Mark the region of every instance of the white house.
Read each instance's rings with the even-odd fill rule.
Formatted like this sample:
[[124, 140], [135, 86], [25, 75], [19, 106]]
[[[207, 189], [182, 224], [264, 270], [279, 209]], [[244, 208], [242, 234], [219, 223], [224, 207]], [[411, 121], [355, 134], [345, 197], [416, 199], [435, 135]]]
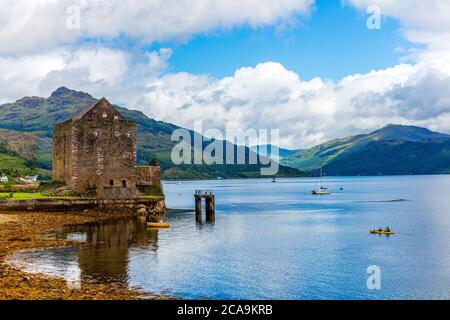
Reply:
[[0, 183], [8, 183], [8, 181], [9, 181], [7, 176], [3, 174], [0, 176]]
[[30, 183], [36, 183], [38, 179], [38, 176], [27, 176], [24, 178], [19, 178], [20, 183], [21, 182], [28, 183], [32, 184]]

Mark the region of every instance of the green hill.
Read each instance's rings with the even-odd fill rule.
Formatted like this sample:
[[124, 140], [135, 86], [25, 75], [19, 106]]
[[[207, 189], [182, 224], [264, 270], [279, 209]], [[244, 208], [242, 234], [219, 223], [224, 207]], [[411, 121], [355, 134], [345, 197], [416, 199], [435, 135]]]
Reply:
[[38, 169], [34, 167], [33, 160], [26, 159], [14, 152], [5, 148], [4, 146], [0, 145], [0, 173], [12, 177], [29, 175], [38, 173]]
[[[13, 103], [8, 103], [0, 106], [0, 130], [0, 143], [2, 140], [6, 149], [16, 151], [21, 158], [32, 159], [33, 165], [46, 170], [51, 170], [51, 141], [53, 126], [56, 123], [65, 121], [73, 114], [82, 108], [98, 100], [87, 93], [75, 91], [61, 86], [47, 98], [35, 97], [25, 97]], [[259, 177], [261, 165], [193, 165], [175, 166], [172, 162], [170, 157], [173, 146], [177, 143], [171, 141], [171, 133], [179, 126], [151, 119], [141, 112], [116, 106], [125, 117], [136, 122], [138, 131], [137, 156], [139, 164], [148, 164], [154, 156], [158, 158], [162, 171], [163, 178], [182, 179], [201, 179], [221, 177], [226, 178], [236, 178]], [[281, 166], [279, 176], [297, 176], [302, 175], [298, 170]], [[246, 154], [252, 152], [246, 147]], [[191, 136], [196, 135], [191, 130]]]
[[431, 174], [450, 173], [450, 135], [433, 132], [427, 129], [413, 126], [389, 125], [371, 133], [343, 138], [331, 141], [306, 150], [302, 150], [293, 156], [282, 159], [281, 163], [297, 169], [316, 173], [322, 166], [326, 175], [349, 175], [410, 174]]

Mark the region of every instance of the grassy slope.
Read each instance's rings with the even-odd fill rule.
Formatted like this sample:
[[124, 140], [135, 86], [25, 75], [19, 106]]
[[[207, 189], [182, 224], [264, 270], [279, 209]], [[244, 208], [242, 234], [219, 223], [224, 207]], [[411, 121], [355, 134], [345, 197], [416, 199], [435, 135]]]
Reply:
[[6, 154], [1, 154], [0, 152], [0, 172], [2, 172], [6, 174], [12, 174], [15, 172], [19, 173], [17, 174], [27, 173], [31, 170], [27, 167], [25, 160], [17, 156], [14, 156]]
[[325, 166], [341, 155], [352, 151], [362, 147], [362, 140], [360, 136], [355, 137], [350, 137], [334, 140], [307, 150], [301, 150], [294, 156], [282, 160], [282, 164], [288, 166], [306, 171], [311, 171], [316, 170], [323, 166]]
[[378, 142], [371, 142], [364, 148], [360, 150], [349, 154], [336, 160], [324, 167], [328, 175], [352, 175], [356, 172], [360, 175], [377, 175], [382, 174], [387, 175], [401, 174], [405, 175], [412, 174], [437, 174], [450, 173], [450, 141], [446, 142], [407, 142], [382, 141]]
[[9, 176], [22, 176], [36, 174], [40, 171], [32, 167], [32, 163], [28, 160], [22, 157], [14, 151], [9, 150], [2, 145], [0, 145], [0, 174], [5, 174]]
[[307, 150], [302, 150], [294, 156], [282, 160], [282, 164], [309, 172], [317, 172], [321, 166], [328, 175], [367, 175], [390, 174], [425, 174], [450, 173], [450, 160], [449, 156], [450, 136], [433, 132], [423, 128], [408, 126], [389, 125], [372, 133], [334, 140]]

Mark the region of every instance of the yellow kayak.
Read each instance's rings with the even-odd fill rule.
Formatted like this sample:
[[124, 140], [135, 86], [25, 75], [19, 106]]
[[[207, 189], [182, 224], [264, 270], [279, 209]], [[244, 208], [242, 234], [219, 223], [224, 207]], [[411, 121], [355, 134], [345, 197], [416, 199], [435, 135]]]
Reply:
[[391, 231], [391, 232], [380, 231], [376, 230], [370, 230], [370, 233], [373, 234], [391, 235], [394, 235], [395, 233]]
[[170, 224], [166, 223], [160, 223], [148, 222], [148, 227], [153, 228], [170, 228]]

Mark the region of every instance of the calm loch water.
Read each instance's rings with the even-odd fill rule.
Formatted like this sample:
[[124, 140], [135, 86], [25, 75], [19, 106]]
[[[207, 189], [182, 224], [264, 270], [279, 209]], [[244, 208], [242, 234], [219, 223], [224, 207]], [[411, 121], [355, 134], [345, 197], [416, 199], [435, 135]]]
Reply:
[[[148, 230], [141, 221], [129, 221], [71, 230], [62, 236], [83, 242], [80, 248], [53, 249], [16, 253], [10, 261], [31, 272], [42, 272], [78, 281], [120, 282], [149, 292], [166, 294], [184, 298], [239, 299], [450, 299], [450, 176], [410, 176], [394, 177], [326, 178], [323, 183], [335, 193], [329, 196], [314, 196], [305, 193], [314, 187], [315, 179], [281, 179], [272, 184], [271, 179], [202, 181], [164, 184], [168, 206], [172, 208], [193, 208], [195, 188], [213, 190], [216, 195], [216, 224], [196, 225], [193, 213], [172, 214], [167, 217], [173, 228], [165, 230]], [[379, 266], [381, 271], [381, 290], [367, 289], [367, 268], [372, 265]], [[397, 234], [389, 237], [368, 234], [368, 229], [390, 226]]]

